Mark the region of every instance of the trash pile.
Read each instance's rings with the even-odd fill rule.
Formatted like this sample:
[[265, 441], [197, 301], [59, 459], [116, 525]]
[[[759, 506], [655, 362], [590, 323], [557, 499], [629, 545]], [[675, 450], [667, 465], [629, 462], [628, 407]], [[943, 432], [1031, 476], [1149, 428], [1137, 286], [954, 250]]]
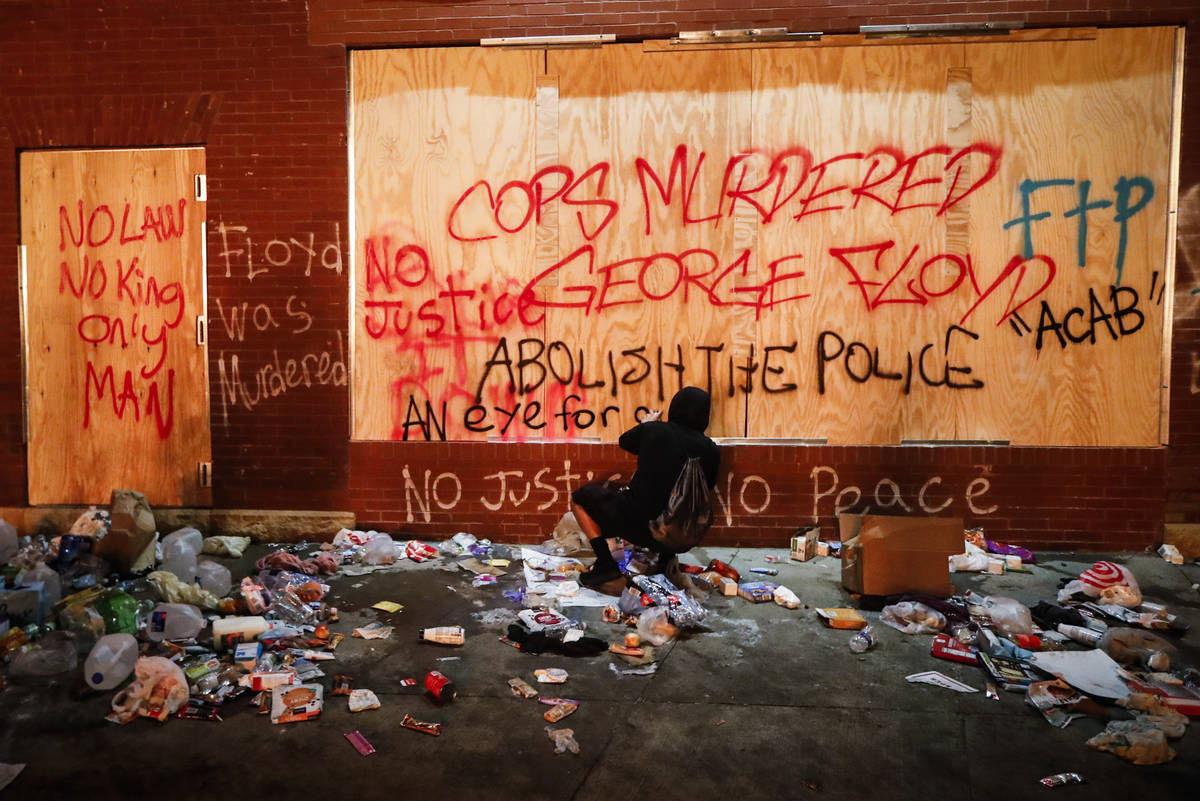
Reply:
[[[931, 656], [981, 667], [987, 698], [998, 699], [1000, 690], [1020, 693], [1053, 726], [1062, 728], [1086, 715], [1107, 722], [1105, 730], [1086, 741], [1088, 746], [1117, 755], [1139, 765], [1161, 764], [1175, 758], [1168, 741], [1184, 736], [1189, 716], [1200, 715], [1200, 670], [1179, 663], [1179, 651], [1169, 638], [1184, 633], [1188, 627], [1161, 605], [1143, 599], [1136, 577], [1126, 567], [1100, 560], [1076, 579], [1066, 581], [1054, 601], [1040, 601], [1031, 608], [1010, 597], [972, 592], [943, 599], [924, 595], [897, 596], [880, 611], [879, 622], [908, 635], [932, 635]], [[964, 693], [978, 692], [977, 688], [933, 670], [906, 676], [908, 682], [929, 684]], [[847, 628], [866, 627], [866, 619], [856, 614]], [[866, 648], [852, 640], [850, 650], [862, 653]], [[1021, 557], [1028, 564], [1031, 554]]]
[[[627, 667], [610, 666], [618, 676], [651, 674], [658, 668], [654, 650], [704, 619], [706, 611], [695, 598], [662, 575], [648, 575], [650, 555], [631, 548], [621, 554], [632, 584], [618, 600], [581, 586], [578, 579], [586, 564], [569, 554], [583, 551], [587, 542], [569, 513], [541, 547], [511, 548], [462, 532], [439, 544], [393, 539], [388, 533], [342, 529], [329, 542], [278, 548], [257, 560], [247, 575], [235, 578], [219, 558], [241, 558], [250, 538], [206, 536], [187, 525], [160, 538], [148, 503], [140, 493], [117, 489], [109, 509], [89, 508], [64, 535], [18, 537], [12, 526], [0, 519], [0, 563], [4, 564], [0, 594], [0, 654], [8, 679], [21, 680], [68, 674], [82, 666], [83, 684], [77, 695], [113, 693], [107, 721], [124, 726], [144, 717], [162, 723], [172, 717], [217, 722], [233, 700], [241, 698], [276, 725], [314, 719], [330, 699], [343, 695], [351, 713], [381, 708], [373, 690], [355, 686], [353, 676], [329, 670], [346, 633], [331, 630], [341, 616], [329, 602], [332, 576], [362, 576], [401, 562], [440, 562], [444, 569], [470, 574], [473, 588], [495, 585], [520, 561], [519, 581], [502, 596], [520, 608], [500, 641], [529, 654], [586, 657], [610, 654]], [[566, 682], [567, 670], [535, 666], [528, 675], [507, 681], [514, 694], [548, 706], [540, 718], [556, 753], [580, 753], [573, 730], [555, 725], [579, 709], [580, 701], [532, 689]], [[563, 611], [573, 606], [604, 606], [604, 620], [617, 625], [615, 642], [593, 635]], [[458, 691], [452, 678], [437, 670], [426, 673], [422, 688], [439, 706], [452, 702]], [[454, 647], [465, 644], [465, 628], [446, 624], [417, 631], [420, 643]], [[353, 628], [348, 636], [376, 641], [391, 637], [395, 627], [376, 620]], [[405, 715], [401, 725], [425, 735], [440, 736], [444, 724]], [[345, 737], [363, 756], [375, 750], [360, 731]], [[388, 614], [402, 611], [402, 604], [385, 600], [372, 607]], [[402, 687], [418, 686], [416, 677], [401, 680]]]

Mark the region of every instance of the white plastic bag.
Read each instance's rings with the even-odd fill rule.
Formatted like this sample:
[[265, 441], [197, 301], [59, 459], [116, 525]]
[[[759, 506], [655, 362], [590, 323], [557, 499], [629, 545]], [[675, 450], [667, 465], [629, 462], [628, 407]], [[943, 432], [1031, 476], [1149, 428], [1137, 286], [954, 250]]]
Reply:
[[163, 657], [140, 657], [135, 665], [133, 682], [117, 694], [112, 701], [113, 719], [120, 723], [128, 723], [139, 715], [162, 721], [179, 710], [188, 699], [188, 684], [182, 669], [175, 663]]
[[658, 606], [648, 608], [641, 614], [638, 620], [637, 631], [641, 640], [655, 646], [661, 646], [675, 637], [678, 629], [669, 621], [667, 608]]

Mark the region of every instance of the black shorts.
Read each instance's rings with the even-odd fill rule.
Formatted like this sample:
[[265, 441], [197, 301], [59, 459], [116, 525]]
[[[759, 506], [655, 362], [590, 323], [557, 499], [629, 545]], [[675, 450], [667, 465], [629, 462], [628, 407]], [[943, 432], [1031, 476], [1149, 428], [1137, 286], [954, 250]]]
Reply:
[[583, 509], [597, 523], [604, 537], [619, 537], [635, 545], [658, 551], [662, 548], [650, 535], [649, 521], [635, 511], [627, 489], [600, 482], [593, 482], [580, 487], [572, 493], [572, 501]]

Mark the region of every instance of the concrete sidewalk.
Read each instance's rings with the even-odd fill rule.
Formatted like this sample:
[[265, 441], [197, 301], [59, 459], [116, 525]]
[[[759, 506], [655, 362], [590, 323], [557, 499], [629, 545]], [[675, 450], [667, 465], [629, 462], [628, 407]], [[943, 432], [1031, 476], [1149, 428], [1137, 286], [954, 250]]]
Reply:
[[[27, 765], [0, 798], [327, 799], [461, 798], [667, 801], [671, 799], [1019, 799], [1049, 793], [1037, 780], [1055, 772], [1078, 771], [1089, 783], [1055, 790], [1055, 798], [1168, 799], [1192, 797], [1200, 786], [1200, 731], [1171, 742], [1179, 756], [1164, 766], [1137, 767], [1083, 744], [1104, 725], [1088, 718], [1054, 730], [1018, 693], [1002, 692], [999, 701], [904, 681], [907, 674], [934, 669], [983, 690], [983, 669], [930, 657], [930, 635], [907, 636], [878, 622], [878, 613], [868, 612], [878, 644], [862, 657], [848, 651], [849, 632], [823, 628], [811, 607], [852, 605], [835, 559], [790, 563], [784, 550], [710, 548], [691, 552], [682, 561], [703, 564], [716, 557], [745, 572], [771, 554], [782, 557], [775, 580], [793, 589], [807, 606], [798, 610], [711, 595], [705, 627], [659, 649], [659, 671], [649, 676], [618, 676], [610, 666], [630, 667], [609, 653], [587, 659], [521, 653], [498, 639], [521, 608], [500, 593], [523, 583], [518, 569], [491, 586], [472, 588], [470, 575], [446, 559], [418, 565], [407, 562], [363, 576], [335, 576], [327, 600], [342, 612], [332, 630], [348, 634], [325, 669], [326, 707], [320, 718], [276, 726], [250, 708], [247, 694], [226, 704], [220, 723], [172, 719], [161, 725], [142, 719], [121, 727], [104, 721], [113, 692], [74, 698], [82, 668], [51, 680], [12, 682], [0, 695], [0, 762]], [[1054, 598], [1060, 579], [1075, 577], [1099, 555], [1042, 554], [1030, 574], [956, 575], [958, 588], [1011, 596], [1029, 605]], [[1146, 599], [1166, 604], [1183, 621], [1200, 628], [1200, 566], [1171, 566], [1155, 556], [1114, 556], [1136, 574]], [[513, 696], [505, 682], [543, 667], [566, 668], [569, 682], [537, 689], [581, 701], [580, 710], [555, 726], [573, 728], [582, 752], [555, 756], [541, 714], [549, 707]], [[334, 673], [353, 675], [355, 686], [375, 691], [383, 708], [352, 715], [341, 697], [328, 695]], [[436, 668], [459, 686], [458, 700], [438, 707], [420, 689], [399, 682]], [[453, 623], [467, 627], [467, 643], [460, 649], [417, 643], [417, 629]], [[566, 612], [588, 623], [588, 633], [615, 643], [627, 629], [602, 621], [599, 608], [569, 608]], [[391, 639], [370, 641], [349, 637], [350, 630], [375, 619], [396, 626]], [[403, 714], [445, 724], [441, 737], [426, 736], [399, 726]], [[1200, 665], [1195, 629], [1178, 641], [1184, 664]], [[378, 751], [361, 757], [343, 736], [358, 729]], [[266, 549], [259, 545], [231, 566], [236, 581]], [[380, 599], [405, 606], [393, 615], [369, 608]]]

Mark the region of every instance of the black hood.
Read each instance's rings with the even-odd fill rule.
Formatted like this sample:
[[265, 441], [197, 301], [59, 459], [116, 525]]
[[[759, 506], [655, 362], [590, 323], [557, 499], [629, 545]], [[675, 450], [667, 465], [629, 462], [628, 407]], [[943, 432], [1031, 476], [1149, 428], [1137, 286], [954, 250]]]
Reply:
[[683, 387], [677, 392], [670, 402], [668, 413], [669, 421], [700, 432], [704, 432], [709, 422], [710, 412], [710, 397], [707, 392], [697, 387]]

